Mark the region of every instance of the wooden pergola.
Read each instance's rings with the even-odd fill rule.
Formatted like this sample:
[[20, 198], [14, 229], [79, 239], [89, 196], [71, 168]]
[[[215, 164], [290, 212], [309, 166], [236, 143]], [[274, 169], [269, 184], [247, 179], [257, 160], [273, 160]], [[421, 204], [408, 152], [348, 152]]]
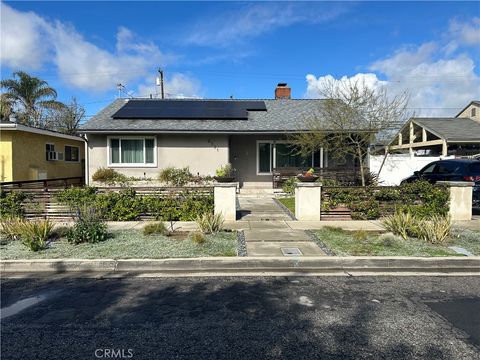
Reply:
[[470, 119], [460, 118], [412, 118], [402, 127], [388, 146], [388, 151], [391, 152], [402, 150], [407, 150], [412, 155], [415, 150], [424, 149], [430, 149], [441, 146], [440, 154], [447, 157], [449, 150], [449, 146], [455, 144], [473, 146], [478, 145], [480, 150], [480, 123]]

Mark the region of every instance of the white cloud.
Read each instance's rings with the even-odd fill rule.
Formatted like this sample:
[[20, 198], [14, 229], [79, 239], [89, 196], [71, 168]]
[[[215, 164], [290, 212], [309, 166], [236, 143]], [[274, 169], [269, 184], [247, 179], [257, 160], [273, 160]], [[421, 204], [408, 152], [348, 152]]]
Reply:
[[475, 17], [469, 21], [462, 21], [457, 18], [451, 20], [449, 25], [449, 29], [446, 36], [449, 41], [445, 48], [446, 52], [450, 53], [456, 50], [461, 46], [474, 47], [480, 47], [480, 17]]
[[330, 84], [333, 82], [343, 83], [347, 84], [349, 82], [356, 83], [359, 87], [364, 86], [368, 88], [379, 88], [388, 85], [388, 82], [384, 81], [378, 79], [376, 74], [372, 73], [359, 73], [351, 77], [344, 76], [338, 79], [335, 78], [331, 75], [322, 76], [318, 77], [318, 78], [311, 74], [306, 75], [307, 87], [305, 97], [310, 98], [319, 98], [319, 90], [322, 89], [325, 84]]
[[0, 58], [3, 65], [18, 69], [22, 68], [33, 69], [39, 69], [47, 58], [48, 50], [48, 43], [43, 40], [48, 27], [46, 23], [43, 19], [32, 12], [19, 12], [6, 5], [2, 2], [0, 5], [0, 43]]
[[[406, 91], [410, 94], [409, 108], [418, 116], [453, 116], [472, 100], [480, 98], [480, 78], [475, 71], [476, 62], [466, 53], [462, 53], [454, 55], [444, 53], [440, 42], [429, 42], [416, 47], [403, 47], [391, 56], [376, 61], [369, 66], [370, 73], [359, 73], [350, 78], [344, 77], [338, 81], [345, 81], [349, 79], [364, 81], [368, 85], [374, 88], [385, 86], [390, 94], [397, 94]], [[306, 97], [318, 97], [318, 89], [325, 79], [333, 79], [331, 75], [322, 76], [318, 78], [310, 74], [306, 78], [307, 84]]]
[[109, 51], [101, 48], [86, 39], [72, 27], [59, 21], [49, 22], [35, 14], [17, 11], [1, 2], [2, 19], [1, 30], [2, 35], [1, 62], [7, 66], [29, 70], [37, 69], [49, 61], [55, 66], [61, 79], [65, 84], [82, 90], [97, 91], [114, 90], [117, 83], [128, 86], [131, 82], [135, 83], [158, 67], [170, 63], [176, 58], [172, 55], [165, 54], [153, 43], [138, 40], [135, 34], [125, 27], [120, 27], [116, 35], [116, 45], [114, 51]]
[[208, 18], [208, 21], [203, 21], [195, 25], [186, 37], [186, 42], [190, 44], [212, 46], [227, 46], [235, 44], [245, 39], [257, 36], [272, 31], [276, 29], [290, 26], [299, 23], [322, 23], [330, 21], [336, 18], [348, 10], [350, 5], [338, 3], [329, 4], [327, 3], [315, 4], [311, 3], [307, 5], [298, 3], [274, 3], [269, 2], [258, 4], [249, 4], [242, 7], [238, 10], [224, 13]]
[[[181, 73], [173, 73], [172, 76], [166, 79], [164, 84], [165, 98], [199, 98], [203, 97], [202, 87], [200, 81], [188, 75]], [[151, 93], [155, 98], [155, 95], [160, 93], [160, 89], [155, 84], [155, 79], [152, 80], [150, 85], [146, 82], [138, 87], [138, 93], [132, 96], [149, 97]]]

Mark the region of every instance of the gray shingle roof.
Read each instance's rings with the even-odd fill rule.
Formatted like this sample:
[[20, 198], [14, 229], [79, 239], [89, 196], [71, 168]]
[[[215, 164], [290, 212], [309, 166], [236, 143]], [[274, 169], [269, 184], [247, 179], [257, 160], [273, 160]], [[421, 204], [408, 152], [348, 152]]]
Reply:
[[413, 121], [429, 130], [434, 134], [439, 136], [444, 139], [450, 141], [480, 141], [480, 122], [478, 122], [468, 118], [414, 118]]
[[[80, 127], [80, 132], [111, 131], [126, 131], [139, 132], [144, 131], [187, 132], [192, 131], [203, 132], [284, 132], [306, 130], [305, 121], [319, 116], [319, 108], [324, 100], [314, 99], [290, 99], [264, 100], [268, 111], [249, 111], [248, 120], [207, 120], [149, 119], [114, 119], [110, 117], [125, 104], [126, 99], [117, 99]], [[168, 100], [153, 100], [152, 101], [168, 101]]]

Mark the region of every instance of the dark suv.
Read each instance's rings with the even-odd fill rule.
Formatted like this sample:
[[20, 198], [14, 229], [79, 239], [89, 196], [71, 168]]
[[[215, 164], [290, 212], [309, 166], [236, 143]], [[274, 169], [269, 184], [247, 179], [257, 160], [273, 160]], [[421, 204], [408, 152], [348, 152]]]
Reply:
[[475, 183], [473, 190], [473, 203], [474, 207], [480, 207], [480, 160], [471, 160], [453, 159], [451, 160], [442, 160], [433, 162], [427, 165], [419, 171], [415, 171], [413, 175], [401, 181], [401, 184], [412, 182], [421, 179], [427, 180], [432, 183], [436, 183], [438, 181], [470, 181]]

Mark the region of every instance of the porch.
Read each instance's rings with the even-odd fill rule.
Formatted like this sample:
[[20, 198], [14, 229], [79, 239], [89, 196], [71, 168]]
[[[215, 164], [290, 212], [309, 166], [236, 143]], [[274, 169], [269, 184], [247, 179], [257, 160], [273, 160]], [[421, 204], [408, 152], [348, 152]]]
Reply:
[[350, 156], [339, 160], [321, 148], [306, 157], [299, 155], [286, 136], [281, 134], [242, 134], [242, 135], [229, 135], [229, 161], [236, 170], [236, 178], [242, 188], [279, 188], [284, 181], [299, 174], [303, 170], [313, 169], [323, 178], [348, 180], [350, 182], [354, 181], [353, 177], [358, 173], [358, 165]]

